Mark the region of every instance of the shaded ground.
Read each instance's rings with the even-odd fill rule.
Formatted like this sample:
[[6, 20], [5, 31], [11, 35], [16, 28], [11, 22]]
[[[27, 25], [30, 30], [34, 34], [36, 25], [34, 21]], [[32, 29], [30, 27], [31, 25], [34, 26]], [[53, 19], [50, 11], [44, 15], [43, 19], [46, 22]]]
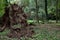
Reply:
[[[25, 39], [24, 37], [21, 37], [21, 40], [60, 40], [60, 25], [50, 24], [42, 24], [35, 26], [31, 26], [34, 27], [35, 34], [31, 37], [33, 38], [29, 38]], [[0, 35], [0, 40], [13, 40], [11, 39], [15, 40], [19, 40], [20, 39], [14, 38], [9, 38], [5, 35], [7, 35], [8, 32], [9, 34], [9, 30], [6, 29], [4, 32], [0, 33], [1, 37]]]

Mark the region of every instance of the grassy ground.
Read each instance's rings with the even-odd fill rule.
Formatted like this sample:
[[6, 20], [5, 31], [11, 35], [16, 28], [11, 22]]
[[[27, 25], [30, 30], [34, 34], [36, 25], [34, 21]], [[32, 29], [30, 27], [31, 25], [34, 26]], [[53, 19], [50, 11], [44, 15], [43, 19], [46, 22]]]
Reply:
[[43, 25], [39, 25], [41, 26], [39, 27], [35, 30], [36, 32], [36, 38], [34, 39], [39, 40], [60, 40], [60, 27], [55, 25], [56, 26], [52, 25], [47, 24]]
[[[32, 37], [34, 38], [29, 38], [25, 39], [24, 37], [20, 38], [23, 40], [60, 40], [60, 25], [50, 24], [39, 24], [41, 25], [33, 26], [34, 28], [35, 33]], [[0, 40], [19, 40], [16, 38], [9, 38], [6, 36], [9, 32], [10, 31], [6, 29], [4, 32], [0, 32]]]

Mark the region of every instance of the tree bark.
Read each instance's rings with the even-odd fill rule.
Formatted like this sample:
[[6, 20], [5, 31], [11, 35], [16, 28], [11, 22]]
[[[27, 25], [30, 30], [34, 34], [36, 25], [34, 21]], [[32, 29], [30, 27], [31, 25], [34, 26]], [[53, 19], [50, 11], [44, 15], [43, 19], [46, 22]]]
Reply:
[[38, 23], [39, 23], [39, 19], [38, 12], [39, 7], [37, 3], [37, 0], [35, 0], [36, 6], [36, 18]]
[[59, 16], [58, 11], [58, 0], [56, 0], [56, 23], [58, 23], [58, 14]]
[[48, 16], [47, 5], [47, 0], [45, 0], [45, 7], [46, 19], [48, 22]]

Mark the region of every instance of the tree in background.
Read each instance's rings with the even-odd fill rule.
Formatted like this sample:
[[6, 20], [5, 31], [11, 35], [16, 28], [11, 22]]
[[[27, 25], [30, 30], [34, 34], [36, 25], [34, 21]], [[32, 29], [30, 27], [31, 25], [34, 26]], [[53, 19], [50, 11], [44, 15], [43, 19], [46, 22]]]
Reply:
[[56, 23], [58, 23], [58, 14], [59, 16], [58, 11], [58, 0], [56, 0]]
[[[10, 4], [9, 3], [9, 1], [10, 1], [11, 4], [12, 3], [16, 2], [17, 3], [17, 1], [20, 1], [18, 3], [20, 6], [23, 5], [24, 7], [23, 8], [24, 12], [28, 14], [28, 15], [32, 15], [27, 19], [29, 20], [33, 20], [34, 18], [34, 21], [36, 17], [37, 22], [41, 22], [38, 20], [42, 20], [41, 21], [46, 19], [47, 20], [52, 20], [52, 17], [55, 21], [56, 19], [56, 23], [58, 19], [59, 20], [58, 18], [59, 17], [59, 13], [56, 11], [54, 10], [58, 10], [57, 7], [57, 1], [56, 0], [5, 0], [1, 0], [0, 3], [1, 3], [0, 6], [0, 16], [3, 15], [4, 11], [3, 13], [4, 9], [3, 9], [6, 5]], [[54, 17], [51, 16], [51, 19], [49, 19], [49, 15], [51, 14], [55, 15], [55, 20]], [[59, 5], [60, 7], [60, 3], [58, 3]], [[33, 10], [34, 13], [32, 13]], [[56, 3], [56, 4], [55, 5], [55, 3]], [[53, 10], [52, 11], [52, 9], [53, 9]], [[44, 15], [44, 16], [43, 17], [43, 15]], [[57, 16], [58, 14], [58, 17]], [[8, 2], [7, 2], [7, 1], [8, 1]]]
[[46, 19], [48, 22], [48, 13], [47, 8], [48, 4], [47, 6], [47, 0], [45, 0], [45, 7]]
[[39, 8], [37, 1], [38, 0], [35, 0], [36, 6], [36, 17], [38, 24], [39, 22], [39, 18], [38, 14]]

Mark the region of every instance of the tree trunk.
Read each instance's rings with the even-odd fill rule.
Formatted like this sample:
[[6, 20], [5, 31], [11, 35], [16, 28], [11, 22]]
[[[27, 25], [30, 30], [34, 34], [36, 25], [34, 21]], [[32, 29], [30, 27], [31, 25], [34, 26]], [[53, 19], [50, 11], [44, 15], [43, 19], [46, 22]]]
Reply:
[[48, 22], [48, 16], [47, 5], [47, 0], [45, 0], [45, 7], [46, 19]]
[[36, 6], [36, 18], [38, 23], [39, 23], [39, 19], [38, 12], [39, 7], [37, 3], [37, 0], [35, 0]]
[[56, 0], [56, 23], [58, 23], [58, 0]]

